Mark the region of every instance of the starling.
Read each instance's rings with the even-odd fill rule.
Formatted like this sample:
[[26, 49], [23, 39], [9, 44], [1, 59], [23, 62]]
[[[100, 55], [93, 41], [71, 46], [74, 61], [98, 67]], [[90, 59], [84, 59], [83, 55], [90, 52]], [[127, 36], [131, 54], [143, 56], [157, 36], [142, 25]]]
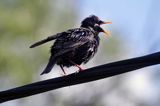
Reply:
[[46, 67], [42, 73], [41, 72], [41, 76], [43, 74], [49, 73], [55, 64], [60, 65], [61, 68], [64, 74], [66, 74], [63, 67], [65, 66], [67, 67], [74, 66], [78, 67], [80, 71], [83, 70], [80, 66], [82, 63], [86, 63], [94, 56], [97, 51], [99, 45], [99, 41], [100, 39], [98, 35], [101, 32], [106, 33], [104, 34], [109, 35], [108, 32], [103, 30], [100, 26], [100, 25], [104, 24], [108, 24], [112, 22], [105, 22], [101, 20], [96, 16], [95, 15], [91, 15], [83, 20], [81, 23], [81, 24], [80, 28], [70, 29], [66, 31], [59, 33], [58, 33], [55, 35], [50, 36], [47, 38], [43, 40], [37, 42], [30, 46], [30, 48], [33, 48], [40, 45], [50, 41], [55, 40], [55, 41], [52, 47], [51, 48], [51, 55], [48, 63]]

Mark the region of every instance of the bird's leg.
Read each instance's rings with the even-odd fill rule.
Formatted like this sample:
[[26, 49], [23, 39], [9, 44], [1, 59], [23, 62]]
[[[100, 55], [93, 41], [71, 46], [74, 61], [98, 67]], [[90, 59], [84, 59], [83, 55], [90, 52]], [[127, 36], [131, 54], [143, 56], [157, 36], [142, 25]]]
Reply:
[[66, 74], [66, 73], [62, 65], [60, 65], [60, 67], [62, 70], [64, 74], [65, 76]]
[[68, 60], [77, 67], [79, 68], [79, 71], [83, 71], [85, 69], [82, 68], [80, 68], [82, 67], [71, 60]]

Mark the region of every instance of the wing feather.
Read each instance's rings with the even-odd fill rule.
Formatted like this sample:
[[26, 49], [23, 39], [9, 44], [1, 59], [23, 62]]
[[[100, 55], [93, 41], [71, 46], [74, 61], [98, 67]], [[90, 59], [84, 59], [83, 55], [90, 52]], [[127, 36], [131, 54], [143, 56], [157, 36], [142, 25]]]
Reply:
[[62, 55], [67, 52], [74, 50], [74, 49], [79, 47], [90, 41], [93, 37], [94, 39], [94, 36], [92, 32], [86, 29], [82, 29], [76, 28], [78, 29], [74, 29], [72, 32], [70, 29], [70, 33], [67, 33], [67, 35], [64, 35], [59, 38], [57, 38], [57, 39], [53, 46], [52, 47], [51, 51], [54, 56], [56, 57]]

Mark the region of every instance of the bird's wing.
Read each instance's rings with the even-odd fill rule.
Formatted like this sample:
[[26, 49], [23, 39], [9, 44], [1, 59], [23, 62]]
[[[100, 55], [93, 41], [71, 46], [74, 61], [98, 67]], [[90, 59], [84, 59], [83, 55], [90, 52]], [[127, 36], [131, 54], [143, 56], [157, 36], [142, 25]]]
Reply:
[[39, 46], [43, 44], [52, 40], [53, 40], [57, 39], [60, 35], [60, 33], [58, 33], [58, 34], [50, 36], [45, 39], [41, 40], [37, 42], [36, 42], [29, 47], [31, 48], [35, 48], [33, 47]]
[[58, 38], [55, 43], [52, 47], [52, 50], [51, 51], [55, 53], [53, 53], [55, 57], [62, 55], [65, 53], [75, 49], [76, 48], [81, 46], [93, 39], [93, 37], [94, 37], [92, 32], [88, 30], [80, 28], [76, 28], [78, 29], [69, 30], [67, 34], [68, 35], [64, 35]]

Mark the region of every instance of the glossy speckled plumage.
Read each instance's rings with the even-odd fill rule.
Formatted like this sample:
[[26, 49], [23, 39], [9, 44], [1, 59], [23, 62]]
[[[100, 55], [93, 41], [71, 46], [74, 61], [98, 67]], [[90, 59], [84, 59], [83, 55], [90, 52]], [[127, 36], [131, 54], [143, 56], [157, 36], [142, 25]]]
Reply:
[[82, 21], [81, 27], [79, 28], [71, 29], [55, 35], [51, 36], [32, 45], [31, 48], [35, 47], [52, 40], [56, 40], [51, 48], [51, 55], [48, 63], [45, 69], [42, 73], [43, 74], [50, 72], [53, 67], [55, 64], [60, 65], [63, 71], [64, 71], [63, 67], [65, 66], [67, 67], [81, 65], [82, 63], [86, 63], [94, 56], [97, 51], [99, 44], [99, 40], [100, 40], [98, 35], [100, 32], [104, 32], [104, 30], [99, 26], [104, 22], [100, 20], [99, 19], [97, 16], [91, 15], [93, 16], [88, 17]]
[[58, 58], [55, 60], [59, 61], [56, 63], [59, 65], [67, 66], [68, 67], [73, 65], [75, 65], [71, 63], [70, 60], [79, 65], [83, 63], [87, 63], [94, 55], [97, 51], [97, 50], [99, 43], [99, 37], [97, 35], [98, 33], [93, 32], [90, 30], [86, 28], [79, 28], [75, 29], [72, 29], [62, 33], [60, 37], [56, 39], [55, 43], [54, 44], [51, 49], [51, 55], [52, 55]]

